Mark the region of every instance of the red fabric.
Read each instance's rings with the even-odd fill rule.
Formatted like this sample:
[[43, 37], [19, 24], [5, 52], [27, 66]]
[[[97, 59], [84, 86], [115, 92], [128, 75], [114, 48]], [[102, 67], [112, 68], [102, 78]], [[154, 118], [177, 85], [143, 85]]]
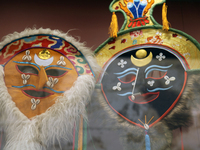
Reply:
[[135, 19], [131, 18], [130, 21], [129, 25], [128, 23], [128, 28], [129, 28], [133, 27], [131, 28], [137, 27], [144, 26], [149, 23], [148, 17], [145, 16], [145, 17]]
[[[4, 64], [10, 59], [18, 53], [22, 51], [30, 48], [37, 47], [36, 45], [39, 45], [39, 47], [43, 47], [49, 48], [53, 45], [54, 45], [56, 41], [54, 41], [47, 36], [39, 35], [36, 39], [30, 42], [26, 42], [26, 41], [22, 39], [16, 40], [16, 41], [9, 44], [4, 47], [1, 52], [0, 57], [0, 64]], [[62, 44], [59, 48], [55, 48], [53, 49], [57, 50], [65, 55], [75, 52], [77, 52], [77, 50], [75, 49], [71, 50], [69, 47], [71, 45], [67, 42], [65, 41], [64, 40]]]

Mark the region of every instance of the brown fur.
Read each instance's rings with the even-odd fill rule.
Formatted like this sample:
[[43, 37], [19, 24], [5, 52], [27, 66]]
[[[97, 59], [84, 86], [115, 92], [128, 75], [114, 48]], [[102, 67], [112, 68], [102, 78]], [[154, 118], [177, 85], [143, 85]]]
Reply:
[[[191, 107], [195, 106], [195, 101], [200, 93], [198, 90], [198, 88], [200, 84], [200, 77], [197, 75], [192, 75], [188, 74], [188, 80], [186, 84], [186, 87], [183, 93], [178, 102], [168, 115], [166, 116], [159, 122], [149, 129], [148, 133], [150, 137], [151, 143], [151, 149], [156, 150], [170, 150], [171, 148], [172, 136], [172, 130], [185, 126], [189, 126], [192, 124], [191, 115]], [[104, 99], [103, 95], [101, 94], [101, 90], [97, 90], [99, 102], [105, 111], [104, 113], [108, 114], [110, 118], [103, 123], [110, 122], [108, 123], [112, 122], [112, 128], [120, 130], [120, 135], [121, 143], [123, 146], [124, 150], [145, 150], [145, 134], [144, 129], [143, 129], [128, 122], [112, 111], [112, 110], [108, 105]]]

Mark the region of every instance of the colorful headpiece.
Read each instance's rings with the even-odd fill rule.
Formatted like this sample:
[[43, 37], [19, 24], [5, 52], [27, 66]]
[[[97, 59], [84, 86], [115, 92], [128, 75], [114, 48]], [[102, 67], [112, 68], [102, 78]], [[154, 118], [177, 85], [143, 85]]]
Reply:
[[72, 136], [73, 130], [78, 123], [77, 121], [83, 122], [83, 119], [86, 119], [85, 106], [89, 101], [95, 85], [95, 75], [99, 69], [91, 51], [81, 43], [72, 37], [57, 30], [53, 30], [40, 28], [41, 29], [27, 29], [20, 33], [16, 32], [5, 37], [5, 38], [0, 44], [0, 64], [2, 65], [0, 73], [1, 86], [0, 109], [7, 138], [5, 149], [15, 149], [19, 150], [24, 149], [35, 150], [39, 150], [45, 147], [48, 149], [48, 146], [56, 141], [60, 142], [62, 139], [66, 139], [70, 140]]
[[[190, 108], [188, 104], [190, 98], [194, 93], [190, 93], [191, 89], [196, 89], [192, 85], [197, 77], [190, 76], [191, 72], [199, 71], [200, 65], [198, 62], [200, 57], [200, 44], [190, 36], [176, 29], [170, 28], [166, 16], [166, 9], [165, 0], [113, 0], [109, 8], [113, 15], [110, 30], [111, 37], [97, 48], [96, 53], [97, 62], [103, 69], [102, 73], [99, 75], [98, 82], [100, 88], [99, 93], [101, 96], [100, 102], [107, 113], [113, 121], [112, 128], [116, 127], [120, 132], [119, 137], [125, 149], [170, 149], [172, 138], [172, 130], [184, 126], [190, 122]], [[163, 25], [158, 24], [153, 17], [153, 9], [156, 5], [164, 3], [163, 8]], [[125, 20], [121, 28], [118, 33], [115, 12], [119, 12], [123, 13]], [[108, 125], [112, 124], [109, 121]]]

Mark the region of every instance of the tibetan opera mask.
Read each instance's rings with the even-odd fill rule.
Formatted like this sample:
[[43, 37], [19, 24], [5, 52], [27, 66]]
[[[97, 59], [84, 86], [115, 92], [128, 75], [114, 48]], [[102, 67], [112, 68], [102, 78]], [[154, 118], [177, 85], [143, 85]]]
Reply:
[[43, 113], [50, 107], [55, 103], [56, 97], [60, 95], [71, 88], [74, 82], [77, 80], [78, 74], [77, 70], [67, 57], [61, 53], [50, 49], [44, 48], [30, 48], [17, 54], [9, 60], [6, 64], [4, 68], [5, 76], [5, 83], [12, 98], [19, 110], [29, 118], [39, 114]]
[[177, 102], [184, 89], [186, 82], [187, 78], [186, 69], [187, 65], [185, 64], [183, 60], [177, 52], [173, 51], [167, 47], [155, 45], [145, 45], [143, 46], [137, 46], [129, 48], [115, 55], [112, 59], [108, 61], [104, 67], [106, 72], [102, 78], [102, 91], [107, 102], [114, 111], [129, 122], [139, 126], [143, 128], [145, 124], [150, 127], [159, 121], [168, 114]]
[[76, 125], [83, 128], [83, 121], [87, 119], [85, 107], [89, 101], [95, 86], [95, 74], [99, 70], [92, 52], [81, 43], [72, 37], [57, 30], [44, 29], [40, 28], [39, 30], [33, 29], [34, 30], [28, 29], [20, 33], [9, 34], [0, 44], [1, 49], [0, 52], [0, 79], [1, 94], [0, 101], [0, 109], [4, 125], [7, 141], [4, 149], [27, 150], [25, 149], [36, 150], [46, 149], [56, 142], [61, 142], [61, 140], [66, 139], [70, 142], [76, 137], [71, 133], [78, 132]]

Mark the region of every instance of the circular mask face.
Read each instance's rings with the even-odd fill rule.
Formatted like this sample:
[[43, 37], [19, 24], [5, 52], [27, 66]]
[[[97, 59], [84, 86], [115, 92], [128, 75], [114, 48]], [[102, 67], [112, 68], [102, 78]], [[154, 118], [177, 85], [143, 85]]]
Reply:
[[21, 52], [8, 61], [4, 68], [5, 76], [5, 83], [8, 89], [8, 91], [16, 105], [23, 114], [29, 118], [30, 118], [45, 112], [45, 111], [55, 103], [56, 97], [61, 95], [64, 91], [69, 90], [78, 77], [78, 73], [73, 65], [65, 56], [58, 52], [50, 49], [42, 48], [34, 48]]
[[102, 91], [106, 100], [109, 105], [117, 114], [125, 119], [131, 123], [143, 127], [146, 123], [150, 127], [156, 123], [169, 113], [177, 102], [184, 88], [187, 79], [187, 75], [185, 71], [186, 66], [180, 55], [173, 50], [166, 47], [148, 46], [139, 46], [141, 47], [130, 48], [116, 55], [104, 66], [105, 72], [103, 76], [101, 81], [102, 87]]

